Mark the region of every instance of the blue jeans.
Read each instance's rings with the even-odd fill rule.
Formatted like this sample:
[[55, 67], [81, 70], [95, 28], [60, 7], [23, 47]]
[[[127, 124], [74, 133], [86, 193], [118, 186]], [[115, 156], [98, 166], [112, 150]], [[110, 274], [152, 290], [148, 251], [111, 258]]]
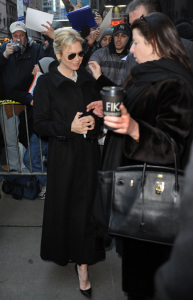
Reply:
[[[0, 175], [0, 183], [2, 181], [4, 177], [2, 176], [4, 175]], [[0, 164], [0, 172], [3, 172], [4, 171], [1, 166]]]
[[[40, 145], [39, 137], [34, 133], [33, 133], [30, 139], [31, 160], [32, 170], [34, 172], [42, 172], [41, 158]], [[23, 161], [26, 167], [30, 170], [30, 162], [29, 149], [27, 148], [26, 152], [25, 152]], [[47, 156], [48, 152], [48, 142], [45, 140], [41, 139], [42, 151], [42, 156]], [[38, 175], [37, 178], [39, 179], [40, 183], [42, 186], [46, 186], [47, 182], [47, 176], [45, 175]], [[47, 170], [43, 163], [43, 172], [46, 172]]]
[[[2, 163], [1, 160], [1, 154], [0, 157], [0, 172], [1, 174], [7, 172], [2, 168], [1, 163]], [[4, 177], [4, 175], [0, 175], [0, 182], [3, 181]]]
[[[21, 167], [21, 171], [25, 171], [23, 163], [23, 154], [25, 147], [16, 140], [18, 139], [17, 132], [18, 134], [19, 119], [18, 115], [15, 115], [15, 119], [14, 117], [7, 118], [7, 116], [5, 112], [4, 107], [2, 107], [3, 117], [2, 121], [1, 114], [0, 117], [1, 125], [2, 129], [4, 128], [5, 131], [5, 138], [7, 147], [8, 157], [8, 161], [9, 169], [19, 171]], [[4, 127], [3, 126], [3, 120], [4, 120], [4, 123], [5, 127]]]

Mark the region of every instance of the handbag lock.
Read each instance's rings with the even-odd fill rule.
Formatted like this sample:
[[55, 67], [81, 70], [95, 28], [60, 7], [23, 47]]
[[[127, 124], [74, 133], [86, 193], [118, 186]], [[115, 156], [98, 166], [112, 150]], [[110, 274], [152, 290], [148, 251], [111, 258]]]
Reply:
[[165, 182], [161, 182], [157, 181], [156, 184], [155, 193], [159, 195], [164, 191], [165, 186]]

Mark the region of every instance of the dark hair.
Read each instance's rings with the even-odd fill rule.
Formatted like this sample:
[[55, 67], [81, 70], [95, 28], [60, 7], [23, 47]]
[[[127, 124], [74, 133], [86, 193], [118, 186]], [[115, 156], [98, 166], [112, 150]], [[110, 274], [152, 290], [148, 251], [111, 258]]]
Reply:
[[129, 13], [134, 11], [139, 8], [137, 7], [143, 6], [145, 7], [147, 14], [149, 14], [153, 12], [162, 12], [161, 4], [160, 4], [159, 0], [132, 0], [128, 5], [126, 9], [126, 13]]
[[145, 17], [143, 16], [140, 18], [135, 20], [131, 27], [134, 29], [138, 29], [140, 33], [145, 39], [149, 43], [152, 45], [153, 49], [158, 56], [175, 60], [179, 61], [186, 67], [191, 71], [190, 63], [187, 56], [186, 51], [181, 41], [175, 26], [169, 17], [162, 13], [156, 12], [157, 13], [152, 13]]

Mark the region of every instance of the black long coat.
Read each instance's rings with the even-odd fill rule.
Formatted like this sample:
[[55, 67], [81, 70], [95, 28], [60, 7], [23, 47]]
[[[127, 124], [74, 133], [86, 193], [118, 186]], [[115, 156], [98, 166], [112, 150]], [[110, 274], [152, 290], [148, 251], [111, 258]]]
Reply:
[[104, 250], [95, 250], [95, 225], [92, 220], [91, 212], [96, 188], [96, 177], [99, 166], [100, 152], [97, 140], [99, 125], [99, 120], [95, 117], [95, 129], [91, 131], [87, 134], [86, 138], [82, 135], [71, 132], [71, 124], [77, 112], [82, 112], [86, 116], [86, 105], [97, 98], [93, 91], [94, 80], [86, 70], [82, 67], [78, 70], [78, 79], [76, 83], [59, 73], [56, 67], [48, 74], [42, 75], [38, 80], [37, 86], [34, 93], [34, 130], [42, 136], [49, 136], [48, 170], [47, 179], [47, 190], [45, 202], [41, 248], [41, 258], [47, 260], [51, 260], [61, 265], [66, 265], [70, 261], [80, 264], [92, 264], [104, 258]]

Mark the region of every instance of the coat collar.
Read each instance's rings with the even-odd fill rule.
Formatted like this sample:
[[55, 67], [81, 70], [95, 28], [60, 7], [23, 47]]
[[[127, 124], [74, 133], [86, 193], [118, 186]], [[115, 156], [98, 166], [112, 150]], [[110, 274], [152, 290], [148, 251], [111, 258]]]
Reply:
[[131, 85], [127, 88], [128, 93], [124, 100], [125, 107], [129, 107], [130, 111], [134, 108], [137, 102], [149, 87], [154, 83], [165, 80], [174, 79], [178, 79], [184, 82], [193, 96], [193, 77], [189, 70], [183, 65], [179, 62], [171, 59], [162, 58], [162, 59], [139, 64], [138, 64], [131, 69], [131, 76], [132, 74]]
[[138, 64], [131, 69], [131, 74], [133, 78], [133, 82], [138, 82], [149, 83], [167, 79], [170, 78], [178, 78], [182, 80], [192, 87], [193, 85], [193, 74], [182, 64], [178, 61], [172, 60], [173, 59], [160, 58], [162, 59], [146, 62], [147, 63]]
[[59, 66], [59, 62], [58, 61], [54, 61], [54, 62], [50, 64], [50, 69], [49, 67], [51, 81], [52, 81], [56, 88], [60, 87], [62, 84], [66, 82], [69, 83], [69, 82], [80, 85], [84, 82], [89, 81], [95, 81], [95, 80], [86, 70], [83, 66], [80, 66], [80, 67], [77, 71], [78, 78], [76, 83], [70, 79], [64, 76], [58, 71], [57, 67]]

